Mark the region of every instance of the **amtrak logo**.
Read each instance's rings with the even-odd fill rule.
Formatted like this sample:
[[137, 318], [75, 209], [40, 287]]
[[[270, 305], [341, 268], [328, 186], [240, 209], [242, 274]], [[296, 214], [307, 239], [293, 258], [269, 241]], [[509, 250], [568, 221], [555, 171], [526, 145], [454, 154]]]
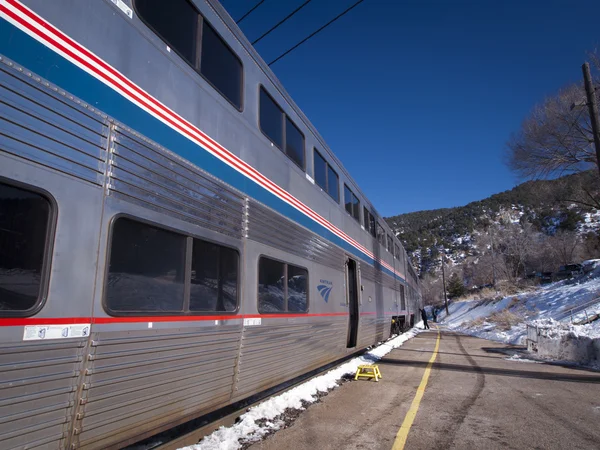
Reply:
[[317, 286], [317, 288], [320, 294], [326, 303], [328, 302], [328, 299], [332, 289], [332, 282], [325, 280], [320, 280], [321, 284]]

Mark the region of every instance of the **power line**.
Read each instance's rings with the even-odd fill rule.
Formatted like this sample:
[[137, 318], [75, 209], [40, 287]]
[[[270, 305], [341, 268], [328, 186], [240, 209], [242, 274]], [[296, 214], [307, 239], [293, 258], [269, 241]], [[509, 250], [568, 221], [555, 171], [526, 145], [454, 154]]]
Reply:
[[258, 38], [252, 42], [253, 46], [277, 28], [298, 12], [305, 6], [313, 0], [306, 0], [302, 5], [297, 8], [287, 16]]
[[288, 54], [308, 40], [317, 34], [331, 24], [340, 18], [354, 8], [359, 4], [365, 0], [359, 0], [340, 14], [328, 22], [320, 28], [282, 54], [269, 63], [268, 62], [268, 66], [270, 66]]
[[261, 0], [252, 8], [239, 19], [236, 22], [236, 24], [238, 24], [243, 20], [257, 8], [266, 0]]

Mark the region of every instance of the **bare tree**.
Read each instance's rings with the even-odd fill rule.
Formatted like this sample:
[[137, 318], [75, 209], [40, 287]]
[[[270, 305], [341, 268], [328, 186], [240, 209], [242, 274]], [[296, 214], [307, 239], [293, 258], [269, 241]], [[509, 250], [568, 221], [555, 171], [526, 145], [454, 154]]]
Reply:
[[512, 224], [508, 225], [499, 233], [497, 249], [503, 263], [499, 267], [508, 281], [514, 284], [521, 278], [525, 277], [528, 269], [527, 262], [531, 255], [535, 240], [534, 232], [530, 223], [524, 223], [522, 227], [518, 224]]
[[508, 155], [510, 168], [524, 178], [542, 178], [557, 174], [564, 174], [578, 172], [595, 166], [596, 160], [590, 121], [587, 109], [582, 107], [572, 108], [573, 104], [580, 104], [585, 95], [584, 88], [576, 83], [561, 90], [556, 96], [548, 98], [541, 104], [536, 106], [529, 116], [524, 121], [519, 132], [512, 136], [508, 143]]
[[[582, 82], [564, 87], [556, 94], [535, 107], [523, 123], [520, 130], [508, 141], [508, 166], [523, 178], [544, 178], [549, 176], [562, 175], [598, 167], [596, 158], [588, 109], [585, 105], [585, 91]], [[600, 84], [600, 53], [596, 50], [587, 54], [591, 62], [595, 85]], [[595, 200], [589, 206], [598, 207], [600, 203]], [[600, 96], [600, 88], [596, 94]]]
[[574, 262], [574, 256], [580, 244], [580, 240], [578, 236], [575, 232], [565, 231], [558, 231], [555, 235], [548, 238], [549, 245], [562, 266]]
[[439, 306], [443, 303], [443, 289], [442, 282], [441, 278], [435, 275], [430, 274], [426, 274], [421, 281], [421, 291], [424, 305]]
[[529, 264], [532, 270], [539, 272], [548, 272], [555, 271], [560, 264], [560, 260], [557, 256], [552, 245], [551, 238], [541, 233], [537, 237], [533, 246], [532, 249], [529, 260]]
[[476, 240], [476, 251], [477, 255], [468, 259], [463, 268], [463, 274], [468, 286], [475, 287], [480, 287], [493, 284], [494, 280], [494, 273], [498, 272], [497, 259], [493, 255], [491, 249], [492, 240], [490, 234], [485, 234], [481, 233]]

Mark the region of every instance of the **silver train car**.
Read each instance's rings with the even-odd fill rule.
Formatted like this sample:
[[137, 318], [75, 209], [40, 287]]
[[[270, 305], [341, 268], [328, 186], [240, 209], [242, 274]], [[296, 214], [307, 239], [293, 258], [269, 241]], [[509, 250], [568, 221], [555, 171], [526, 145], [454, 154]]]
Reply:
[[22, 448], [100, 449], [122, 447], [250, 396], [388, 338], [395, 325], [410, 326], [421, 303], [418, 280], [399, 241], [220, 4], [213, 0], [0, 0], [0, 445], [3, 449]]

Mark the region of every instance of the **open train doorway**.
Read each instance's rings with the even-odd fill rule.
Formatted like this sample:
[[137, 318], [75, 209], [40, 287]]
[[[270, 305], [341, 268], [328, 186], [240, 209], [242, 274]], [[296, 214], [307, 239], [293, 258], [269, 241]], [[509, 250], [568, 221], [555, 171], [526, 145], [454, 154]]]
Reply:
[[348, 333], [347, 348], [356, 348], [357, 342], [359, 319], [359, 308], [358, 287], [357, 262], [349, 258], [346, 263], [346, 272], [347, 300], [349, 308], [349, 326]]

